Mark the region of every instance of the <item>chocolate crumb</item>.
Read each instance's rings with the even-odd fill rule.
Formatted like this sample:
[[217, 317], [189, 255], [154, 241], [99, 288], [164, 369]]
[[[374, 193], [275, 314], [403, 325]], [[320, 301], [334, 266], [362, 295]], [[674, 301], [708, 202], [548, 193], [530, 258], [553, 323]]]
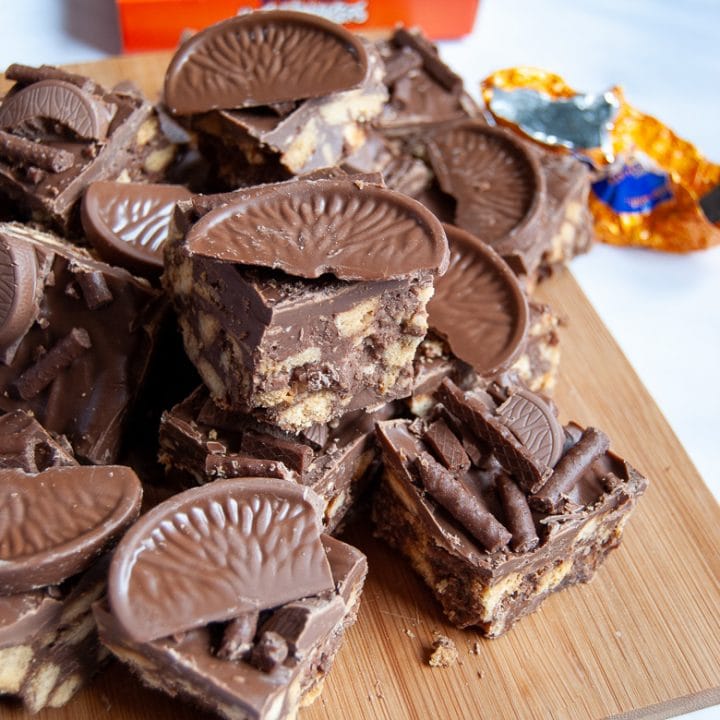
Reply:
[[250, 660], [251, 664], [258, 669], [267, 673], [271, 672], [285, 661], [288, 655], [288, 646], [286, 641], [279, 634], [272, 631], [265, 631], [260, 638], [251, 651]]
[[436, 634], [433, 640], [431, 653], [428, 660], [428, 664], [434, 668], [446, 668], [452, 666], [458, 659], [458, 651], [454, 642], [447, 636], [440, 634]]

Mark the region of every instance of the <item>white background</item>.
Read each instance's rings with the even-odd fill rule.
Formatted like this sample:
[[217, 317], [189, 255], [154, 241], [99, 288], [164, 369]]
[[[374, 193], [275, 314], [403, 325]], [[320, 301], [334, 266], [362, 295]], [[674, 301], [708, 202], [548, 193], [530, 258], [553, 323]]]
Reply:
[[[720, 163], [720, 0], [483, 0], [473, 34], [461, 40], [440, 43], [442, 55], [465, 79], [468, 88], [476, 96], [478, 81], [498, 68], [532, 64], [558, 73], [579, 91], [597, 92], [616, 84], [622, 85], [629, 101], [640, 110], [657, 116], [682, 136], [697, 145], [708, 158]], [[715, 495], [720, 498], [720, 442], [719, 438], [720, 388], [717, 372], [720, 361], [720, 248], [684, 256], [598, 245], [588, 255], [572, 262], [575, 276], [659, 405]], [[117, 21], [113, 0], [0, 0], [0, 68], [14, 62], [55, 64], [96, 59], [119, 52]], [[720, 718], [720, 706], [685, 716], [694, 720]]]

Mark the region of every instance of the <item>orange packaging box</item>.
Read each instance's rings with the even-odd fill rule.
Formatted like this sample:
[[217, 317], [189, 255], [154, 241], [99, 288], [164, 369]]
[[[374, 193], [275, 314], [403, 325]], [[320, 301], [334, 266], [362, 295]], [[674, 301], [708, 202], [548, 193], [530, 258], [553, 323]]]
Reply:
[[256, 9], [281, 8], [313, 12], [345, 25], [350, 29], [372, 32], [386, 31], [401, 23], [409, 27], [420, 27], [429, 38], [437, 40], [458, 37], [469, 33], [472, 29], [479, 0], [394, 0], [278, 0], [271, 2], [264, 0], [117, 0], [124, 51], [128, 52], [172, 48], [177, 45], [183, 33], [200, 29], [241, 12]]

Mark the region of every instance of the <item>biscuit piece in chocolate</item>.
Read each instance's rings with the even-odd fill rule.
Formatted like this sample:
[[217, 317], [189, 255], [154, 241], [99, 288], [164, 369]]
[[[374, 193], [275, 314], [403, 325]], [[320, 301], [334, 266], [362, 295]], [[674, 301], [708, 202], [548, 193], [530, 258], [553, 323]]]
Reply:
[[0, 283], [5, 283], [5, 296], [24, 292], [27, 286], [34, 288], [24, 322], [16, 323], [11, 310], [2, 332], [4, 342], [0, 349], [0, 410], [7, 412], [17, 409], [30, 410], [48, 431], [66, 436], [78, 458], [96, 464], [112, 463], [117, 456], [126, 415], [142, 383], [150, 357], [157, 327], [165, 306], [162, 296], [145, 281], [91, 258], [89, 254], [55, 236], [24, 225], [9, 223], [0, 225], [0, 255], [4, 247], [8, 256], [25, 258], [15, 264], [16, 275], [0, 275]]
[[[266, 479], [221, 481], [180, 495], [152, 510], [120, 544], [111, 569], [109, 603], [96, 603], [94, 610], [103, 643], [149, 685], [186, 698], [226, 719], [293, 717], [299, 706], [315, 697], [340, 645], [345, 629], [354, 622], [367, 567], [364, 555], [350, 546], [320, 533], [317, 495], [293, 482]], [[218, 613], [223, 596], [237, 605], [238, 595], [227, 590], [236, 586], [241, 598], [257, 592], [248, 610]], [[153, 608], [180, 611], [178, 616], [166, 615], [148, 624]], [[209, 574], [197, 561], [202, 556], [218, 570]], [[161, 532], [167, 544], [155, 543]], [[254, 609], [267, 608], [258, 618]], [[223, 624], [209, 625], [211, 617]], [[173, 634], [171, 627], [187, 629]], [[135, 616], [125, 614], [132, 606]]]
[[109, 91], [89, 79], [47, 66], [36, 68], [15, 65], [8, 68], [7, 77], [17, 81], [0, 104], [0, 194], [14, 203], [14, 218], [45, 223], [60, 231], [77, 230], [75, 212], [77, 202], [89, 182], [103, 179], [156, 180], [162, 177], [175, 155], [175, 147], [162, 132], [152, 106], [136, 89], [120, 86]]
[[[50, 454], [43, 451], [54, 446], [54, 440], [33, 420], [18, 411], [0, 418], [4, 430], [11, 424], [17, 431], [5, 438], [16, 448], [13, 455], [3, 454], [4, 469], [0, 470], [2, 493], [0, 500], [0, 694], [18, 697], [29, 712], [64, 705], [102, 666], [107, 653], [100, 647], [90, 605], [103, 595], [106, 583], [108, 550], [138, 514], [142, 493], [139, 479], [126, 467], [82, 467], [70, 456], [60, 452]], [[33, 464], [45, 466], [39, 471], [27, 472], [24, 466], [33, 452], [42, 456]], [[28, 430], [23, 436], [18, 433], [23, 419]], [[20, 462], [15, 469], [8, 469], [14, 456]], [[19, 448], [25, 437], [25, 449]]]
[[[607, 438], [596, 431], [572, 424], [563, 431], [552, 410], [541, 398], [522, 388], [504, 388], [507, 399], [497, 407], [488, 393], [474, 397], [449, 386], [436, 410], [473, 461], [469, 469], [444, 467], [442, 456], [428, 439], [426, 421], [391, 420], [377, 424], [385, 468], [383, 478], [374, 499], [373, 515], [379, 535], [403, 553], [434, 592], [449, 620], [460, 627], [477, 626], [484, 635], [495, 638], [508, 630], [517, 619], [534, 611], [550, 593], [579, 582], [587, 582], [610, 551], [619, 545], [627, 518], [648, 482], [624, 460], [608, 450]], [[514, 460], [519, 446], [526, 452], [528, 461], [552, 468], [537, 492], [529, 492]], [[497, 434], [492, 443], [468, 418], [484, 404], [486, 413], [508, 432]]]
[[163, 271], [163, 247], [168, 235], [169, 226], [175, 205], [178, 201], [191, 199], [192, 194], [183, 186], [145, 183], [127, 183], [101, 181], [90, 184], [83, 197], [81, 207], [82, 226], [89, 241], [103, 260], [143, 276], [156, 277]]
[[334, 531], [366, 486], [377, 466], [377, 450], [374, 438], [374, 423], [392, 416], [391, 405], [374, 412], [353, 411], [328, 424], [312, 426], [298, 435], [291, 435], [242, 413], [232, 413], [219, 408], [210, 399], [207, 390], [203, 385], [182, 402], [163, 414], [160, 426], [160, 459], [170, 480], [183, 486], [205, 483], [224, 478], [263, 476], [293, 479], [315, 491], [324, 501], [323, 524], [326, 532]]
[[445, 232], [434, 216], [413, 200], [377, 186], [345, 180], [294, 181], [235, 193], [230, 204], [216, 208], [197, 221], [191, 205], [176, 216], [177, 227], [168, 243], [165, 282], [174, 300], [187, 351], [218, 406], [252, 414], [293, 433], [339, 417], [352, 410], [371, 407], [411, 394], [414, 353], [427, 328], [426, 304], [432, 294], [433, 277], [447, 269], [448, 253]]

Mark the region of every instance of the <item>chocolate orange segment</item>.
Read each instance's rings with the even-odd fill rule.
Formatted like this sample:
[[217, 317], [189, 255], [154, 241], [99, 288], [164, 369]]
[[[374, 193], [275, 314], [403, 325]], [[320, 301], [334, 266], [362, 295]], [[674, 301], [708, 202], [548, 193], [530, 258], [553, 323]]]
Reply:
[[430, 160], [442, 190], [453, 196], [457, 202], [455, 224], [471, 232], [501, 252], [505, 252], [508, 239], [526, 225], [539, 220], [544, 183], [538, 163], [521, 144], [504, 131], [473, 122], [466, 122], [438, 132], [433, 135], [428, 147]]
[[48, 469], [38, 474], [27, 474], [21, 470], [11, 469], [0, 470], [0, 586], [5, 594], [25, 592], [35, 588], [59, 583], [87, 568], [107, 545], [119, 536], [138, 514], [142, 495], [140, 482], [132, 469], [121, 466], [68, 466]]
[[14, 343], [26, 330], [35, 317], [37, 311], [36, 290], [37, 264], [32, 246], [9, 243], [0, 235], [0, 350]]
[[203, 30], [180, 47], [171, 62], [166, 75], [164, 91], [165, 102], [173, 113], [183, 115], [206, 112], [215, 109], [247, 108], [322, 96], [356, 87], [363, 81], [367, 70], [367, 57], [362, 41], [338, 25], [313, 15], [287, 11], [266, 11], [251, 13], [226, 20]]
[[102, 140], [106, 137], [112, 116], [111, 107], [101, 102], [84, 90], [70, 83], [61, 80], [51, 79], [34, 83], [14, 93], [6, 98], [0, 107], [0, 129], [16, 129], [29, 122], [45, 119], [55, 121], [67, 128], [80, 138], [86, 140]]
[[175, 205], [178, 201], [190, 199], [193, 193], [180, 186], [174, 185], [127, 183], [102, 181], [91, 184], [84, 195], [81, 208], [81, 216], [83, 228], [90, 242], [101, 257], [108, 262], [141, 274], [160, 271], [163, 266], [163, 247], [168, 235], [169, 225]]
[[469, 233], [451, 225], [445, 225], [450, 251], [450, 260], [447, 272], [435, 281], [435, 294], [428, 304], [429, 324], [438, 334], [445, 338], [456, 356], [473, 367], [481, 375], [491, 375], [509, 368], [515, 361], [523, 349], [529, 323], [529, 317], [527, 300], [517, 278], [500, 256], [488, 245]]
[[248, 611], [272, 608], [287, 602], [334, 589], [334, 582], [320, 536], [321, 500], [310, 490], [293, 482], [261, 478], [243, 478], [216, 482], [179, 494], [151, 510], [129, 531], [117, 548], [110, 570], [108, 596], [113, 613], [129, 636], [139, 642], [146, 642], [218, 621], [228, 620]]
[[444, 273], [448, 260], [447, 240], [442, 226], [433, 214], [416, 201], [402, 194], [374, 185], [358, 185], [345, 179], [286, 183], [271, 192], [238, 192], [236, 200], [209, 213], [193, 226], [186, 237], [186, 248], [190, 253], [227, 262], [278, 269], [296, 277], [315, 278], [329, 272], [342, 280], [375, 280], [405, 276], [420, 269]]

